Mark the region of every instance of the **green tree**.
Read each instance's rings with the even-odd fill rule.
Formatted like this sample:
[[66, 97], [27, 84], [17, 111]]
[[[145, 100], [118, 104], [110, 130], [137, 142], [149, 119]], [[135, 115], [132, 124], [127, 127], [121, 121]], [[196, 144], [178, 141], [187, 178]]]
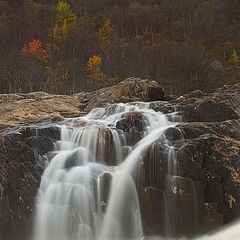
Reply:
[[76, 15], [72, 12], [72, 10], [70, 6], [71, 5], [66, 2], [62, 1], [59, 1], [57, 5], [57, 11], [56, 22], [59, 26], [63, 26], [65, 21], [68, 26], [71, 26], [75, 24], [77, 19]]
[[110, 21], [110, 19], [106, 19], [103, 24], [99, 29], [98, 31], [99, 35], [99, 38], [101, 46], [104, 50], [109, 50], [114, 39], [114, 29]]
[[76, 14], [74, 14], [70, 6], [71, 5], [66, 2], [62, 1], [59, 1], [56, 8], [56, 16], [55, 23], [53, 27], [50, 35], [55, 39], [66, 39], [68, 35], [69, 30], [75, 26], [77, 19], [77, 18]]

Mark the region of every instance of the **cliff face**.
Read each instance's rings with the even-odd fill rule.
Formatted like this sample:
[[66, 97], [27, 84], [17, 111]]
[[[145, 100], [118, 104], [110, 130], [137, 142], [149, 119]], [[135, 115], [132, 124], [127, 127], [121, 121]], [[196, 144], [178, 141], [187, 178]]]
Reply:
[[[175, 235], [193, 235], [209, 231], [233, 220], [240, 216], [240, 112], [239, 108], [240, 98], [240, 84], [220, 89], [214, 93], [208, 95], [198, 91], [170, 100], [164, 96], [164, 90], [155, 82], [137, 79], [128, 79], [117, 85], [91, 93], [80, 93], [73, 96], [58, 96], [41, 93], [35, 93], [24, 95], [0, 95], [0, 107], [1, 111], [0, 124], [0, 239], [11, 239], [16, 236], [24, 238], [29, 231], [32, 220], [32, 213], [34, 206], [34, 199], [37, 193], [44, 167], [44, 163], [48, 154], [54, 147], [54, 142], [60, 139], [60, 130], [56, 124], [61, 124], [64, 117], [73, 117], [82, 115], [91, 109], [109, 103], [139, 101], [152, 101], [150, 105], [152, 109], [166, 113], [172, 118], [171, 112], [180, 111], [176, 119], [183, 119], [176, 128], [167, 129], [166, 136], [176, 147], [176, 158], [178, 162], [178, 171], [177, 176], [166, 175], [165, 166], [166, 153], [161, 141], [156, 141], [144, 158], [138, 172], [139, 177], [138, 188], [144, 226], [146, 234], [159, 234], [166, 230], [165, 225], [170, 223], [171, 227], [168, 231]], [[128, 141], [133, 144], [141, 138], [143, 129], [141, 115], [137, 114], [125, 115], [122, 120], [117, 123], [117, 129], [128, 133], [131, 128], [132, 134]], [[175, 202], [174, 206], [166, 203], [164, 196], [165, 192]], [[168, 209], [168, 223], [164, 222], [165, 216], [163, 216], [166, 208]], [[192, 220], [197, 215], [199, 222], [198, 226]], [[150, 172], [154, 165], [154, 175]]]

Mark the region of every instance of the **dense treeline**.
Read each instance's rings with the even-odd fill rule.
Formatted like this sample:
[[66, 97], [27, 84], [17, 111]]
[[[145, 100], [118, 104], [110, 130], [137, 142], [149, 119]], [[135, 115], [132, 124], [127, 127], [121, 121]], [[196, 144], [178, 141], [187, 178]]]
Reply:
[[129, 76], [143, 77], [159, 81], [166, 88], [169, 93], [179, 94], [196, 89], [210, 91], [225, 84], [240, 82], [240, 0], [135, 0], [71, 0], [67, 1], [43, 0], [0, 0], [0, 93], [18, 92], [41, 91], [64, 94], [69, 94], [84, 90], [91, 90], [116, 83]]

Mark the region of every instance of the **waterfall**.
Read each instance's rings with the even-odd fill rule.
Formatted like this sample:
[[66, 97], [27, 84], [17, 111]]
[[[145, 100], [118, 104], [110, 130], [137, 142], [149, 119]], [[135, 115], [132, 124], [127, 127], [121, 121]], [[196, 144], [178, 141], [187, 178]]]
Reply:
[[[136, 167], [151, 144], [162, 136], [167, 128], [174, 127], [175, 123], [169, 122], [166, 116], [149, 108], [149, 103], [133, 103], [131, 104], [116, 104], [101, 108], [93, 109], [87, 116], [71, 119], [66, 119], [65, 124], [61, 126], [61, 140], [56, 143], [56, 147], [53, 153], [54, 157], [49, 160], [49, 164], [44, 172], [36, 201], [36, 207], [33, 240], [101, 240], [144, 239], [141, 214], [135, 180]], [[140, 114], [143, 123], [141, 139], [132, 145], [128, 145], [132, 132], [127, 133], [116, 128], [119, 121], [123, 119], [128, 114]], [[173, 146], [169, 146], [168, 171], [175, 174], [176, 158]]]

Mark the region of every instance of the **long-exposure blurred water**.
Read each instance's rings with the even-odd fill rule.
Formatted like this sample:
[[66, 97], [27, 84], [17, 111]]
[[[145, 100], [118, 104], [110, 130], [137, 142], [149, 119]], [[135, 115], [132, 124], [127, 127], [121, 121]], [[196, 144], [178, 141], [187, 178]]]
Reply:
[[[174, 148], [164, 137], [165, 130], [176, 125], [174, 122], [170, 122], [164, 114], [150, 110], [148, 103], [138, 103], [134, 104], [121, 104], [113, 105], [103, 108], [94, 109], [84, 117], [69, 119], [61, 126], [61, 140], [56, 143], [54, 154], [44, 172], [36, 202], [33, 240], [113, 240], [162, 239], [144, 236], [138, 195], [133, 173], [143, 154], [156, 139], [162, 138], [168, 147], [167, 168], [168, 174], [173, 176], [177, 175], [178, 168], [177, 159]], [[128, 145], [126, 134], [116, 128], [116, 123], [129, 113], [140, 113], [144, 122], [143, 134], [140, 140], [133, 146]], [[238, 224], [220, 232], [199, 238], [209, 240], [236, 240], [240, 238], [236, 238], [239, 226]], [[169, 202], [169, 207], [175, 202]]]

